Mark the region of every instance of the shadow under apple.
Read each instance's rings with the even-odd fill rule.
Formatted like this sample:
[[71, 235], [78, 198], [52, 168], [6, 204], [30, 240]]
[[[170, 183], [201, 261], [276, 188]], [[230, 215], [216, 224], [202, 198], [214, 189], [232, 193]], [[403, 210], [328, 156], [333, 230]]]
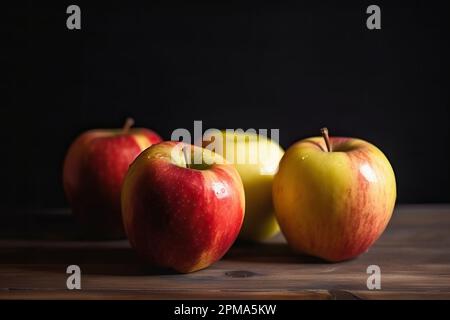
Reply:
[[267, 242], [256, 243], [238, 240], [223, 258], [224, 260], [240, 262], [271, 263], [289, 263], [312, 264], [329, 264], [329, 262], [319, 258], [307, 255], [300, 254], [293, 252], [285, 241], [283, 237], [279, 235]]

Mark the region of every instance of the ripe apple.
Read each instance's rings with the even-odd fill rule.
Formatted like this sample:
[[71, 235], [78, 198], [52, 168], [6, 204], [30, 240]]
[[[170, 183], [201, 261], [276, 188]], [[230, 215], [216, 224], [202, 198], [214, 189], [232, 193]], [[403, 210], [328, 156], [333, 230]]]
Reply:
[[[239, 175], [234, 167], [224, 161], [222, 157], [208, 150], [178, 142], [170, 141], [156, 144], [140, 154], [130, 167], [125, 180], [122, 193], [122, 213], [125, 230], [131, 245], [146, 262], [157, 266], [171, 268], [179, 272], [186, 273], [205, 268], [220, 259], [234, 242], [240, 230], [244, 216], [245, 202], [243, 186]], [[185, 154], [189, 153], [200, 152], [202, 164], [190, 164]]]
[[129, 166], [139, 153], [154, 143], [158, 143], [161, 139], [155, 132], [142, 128], [131, 128], [133, 120], [129, 118], [122, 129], [99, 129], [87, 131], [79, 136], [70, 147], [65, 159], [63, 171], [63, 184], [67, 199], [74, 213], [83, 227], [93, 236], [101, 238], [120, 238], [125, 236], [122, 224], [120, 198], [122, 183]]
[[345, 260], [355, 257], [364, 252], [379, 238], [390, 220], [394, 208], [396, 196], [396, 183], [393, 169], [384, 154], [374, 145], [359, 139], [328, 136], [328, 131], [325, 127], [322, 131], [323, 137], [314, 137], [297, 142], [288, 149], [280, 163], [279, 170], [274, 180], [273, 195], [276, 215], [282, 231], [293, 250], [322, 258], [333, 262]]
[[[279, 227], [275, 217], [272, 199], [272, 185], [274, 176], [278, 168], [278, 164], [284, 153], [283, 149], [274, 141], [269, 138], [253, 133], [236, 131], [232, 132], [220, 131], [221, 137], [214, 136], [206, 134], [203, 138], [203, 145], [207, 148], [211, 141], [215, 142], [214, 150], [226, 158], [230, 162], [232, 162], [240, 175], [244, 186], [246, 207], [244, 221], [239, 237], [240, 239], [254, 241], [261, 241], [270, 238], [279, 232]], [[233, 159], [228, 159], [227, 154], [229, 148], [233, 148]]]

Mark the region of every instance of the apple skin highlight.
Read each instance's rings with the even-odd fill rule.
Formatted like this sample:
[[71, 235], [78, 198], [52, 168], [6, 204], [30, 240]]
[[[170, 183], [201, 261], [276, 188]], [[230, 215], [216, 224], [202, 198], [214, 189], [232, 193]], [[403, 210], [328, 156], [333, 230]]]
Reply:
[[[182, 273], [193, 272], [207, 267], [221, 258], [229, 249], [237, 237], [241, 228], [244, 216], [245, 204], [244, 192], [242, 182], [235, 168], [230, 163], [214, 164], [201, 169], [183, 167], [171, 161], [171, 152], [179, 142], [163, 142], [147, 149], [133, 162], [126, 177], [122, 193], [122, 213], [125, 230], [131, 245], [142, 259], [149, 264], [173, 269]], [[205, 153], [210, 151], [203, 149]]]
[[122, 225], [120, 196], [123, 181], [129, 166], [141, 151], [153, 144], [161, 141], [160, 137], [153, 131], [141, 128], [129, 129], [125, 132], [120, 129], [101, 129], [87, 131], [79, 136], [70, 147], [65, 158], [63, 170], [63, 185], [66, 196], [74, 214], [79, 222], [89, 233], [92, 237], [109, 239], [124, 238], [125, 234]]
[[347, 138], [329, 138], [333, 152], [327, 152], [327, 147], [323, 138], [315, 137], [297, 142], [287, 150], [280, 163], [279, 170], [274, 180], [273, 195], [277, 218], [284, 236], [294, 251], [311, 255], [335, 262], [353, 258], [365, 252], [379, 237], [386, 228], [394, 209], [396, 196], [396, 185], [394, 172], [387, 158], [377, 147], [363, 140]]

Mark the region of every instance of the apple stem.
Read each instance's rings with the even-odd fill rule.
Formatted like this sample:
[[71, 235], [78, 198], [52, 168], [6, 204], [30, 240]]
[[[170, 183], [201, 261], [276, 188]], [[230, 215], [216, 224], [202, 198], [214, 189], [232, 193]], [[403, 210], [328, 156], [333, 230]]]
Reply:
[[125, 121], [125, 122], [122, 129], [124, 134], [127, 134], [132, 126], [134, 125], [134, 119], [130, 117], [128, 117]]
[[323, 138], [324, 138], [327, 149], [328, 152], [332, 152], [332, 149], [329, 138], [329, 133], [327, 128], [325, 127], [323, 128], [321, 128], [321, 133]]
[[183, 155], [185, 160], [186, 168], [190, 168], [190, 165], [188, 159], [187, 151], [186, 149], [188, 148], [184, 147], [182, 149]]

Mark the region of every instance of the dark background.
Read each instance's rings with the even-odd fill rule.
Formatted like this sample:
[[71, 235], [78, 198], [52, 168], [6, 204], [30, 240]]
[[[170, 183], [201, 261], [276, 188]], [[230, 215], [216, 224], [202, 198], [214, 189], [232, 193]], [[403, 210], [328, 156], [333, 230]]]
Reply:
[[[66, 206], [61, 183], [61, 172], [65, 151], [76, 136], [87, 128], [120, 127], [126, 116], [134, 116], [138, 126], [150, 127], [169, 140], [172, 130], [181, 127], [192, 130], [194, 120], [203, 120], [204, 128], [280, 128], [281, 145], [286, 148], [296, 140], [319, 133], [319, 128], [326, 125], [332, 134], [359, 137], [372, 142], [386, 153], [397, 175], [399, 203], [450, 202], [449, 169], [449, 16], [448, 6], [434, 1], [376, 1], [366, 2], [298, 1], [284, 4], [255, 2], [245, 4], [156, 2], [145, 4], [130, 1], [89, 3], [81, 1], [52, 3], [47, 1], [18, 1], [13, 4], [2, 4], [1, 29], [2, 96], [0, 105], [2, 146], [1, 165], [1, 207], [41, 208]], [[79, 4], [82, 11], [82, 31], [71, 31], [66, 28], [66, 7], [71, 4]], [[382, 30], [369, 31], [366, 27], [366, 9], [369, 4], [379, 4], [382, 11]]]

